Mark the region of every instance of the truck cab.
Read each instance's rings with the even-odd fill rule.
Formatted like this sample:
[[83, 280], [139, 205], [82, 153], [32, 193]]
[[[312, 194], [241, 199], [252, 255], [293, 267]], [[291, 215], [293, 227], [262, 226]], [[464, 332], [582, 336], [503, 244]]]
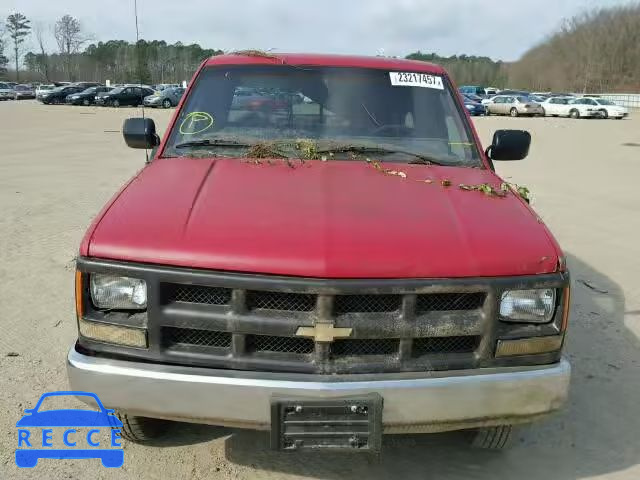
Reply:
[[532, 138], [523, 130], [498, 130], [485, 151], [446, 70], [428, 63], [387, 58], [247, 52], [211, 57], [198, 69], [161, 140], [151, 118], [126, 119], [122, 131], [129, 147], [152, 150], [151, 160], [117, 193], [92, 222], [79, 248], [75, 286], [78, 338], [68, 355], [68, 374], [72, 389], [94, 392], [124, 420], [123, 437], [142, 443], [160, 433], [167, 419], [270, 431], [273, 447], [285, 450], [324, 449], [379, 450], [382, 435], [472, 429], [476, 446], [503, 448], [514, 425], [539, 419], [561, 408], [568, 395], [570, 364], [561, 356], [569, 313], [569, 277], [563, 253], [551, 233], [514, 186], [504, 182], [494, 171], [494, 162], [523, 160]]

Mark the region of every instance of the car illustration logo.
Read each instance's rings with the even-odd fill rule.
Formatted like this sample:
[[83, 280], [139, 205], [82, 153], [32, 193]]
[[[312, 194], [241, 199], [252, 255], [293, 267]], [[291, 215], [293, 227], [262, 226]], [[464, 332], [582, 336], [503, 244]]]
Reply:
[[[18, 429], [18, 446], [15, 452], [15, 462], [18, 467], [25, 468], [35, 467], [39, 459], [74, 459], [97, 458], [101, 460], [103, 466], [109, 468], [122, 467], [124, 459], [123, 450], [119, 442], [122, 423], [115, 415], [113, 410], [105, 408], [95, 393], [79, 391], [58, 391], [43, 394], [33, 409], [25, 409], [25, 415], [15, 424]], [[83, 396], [90, 397], [99, 410], [83, 409], [68, 409], [46, 410], [42, 408], [43, 402], [54, 397], [64, 396], [75, 397]], [[55, 448], [54, 441], [61, 443], [67, 448]], [[109, 441], [105, 442], [103, 435], [109, 433]]]

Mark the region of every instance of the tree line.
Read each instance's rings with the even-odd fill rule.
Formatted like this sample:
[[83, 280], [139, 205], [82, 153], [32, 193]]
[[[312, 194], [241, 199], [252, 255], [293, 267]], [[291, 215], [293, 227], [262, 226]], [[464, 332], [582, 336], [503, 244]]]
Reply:
[[564, 21], [562, 27], [547, 39], [524, 54], [519, 61], [509, 67], [509, 82], [514, 87], [523, 87], [539, 90], [587, 92], [640, 92], [640, 3], [590, 11]]
[[[465, 84], [517, 88], [539, 91], [610, 92], [621, 91], [640, 92], [640, 3], [608, 8], [598, 9], [565, 20], [560, 28], [539, 44], [528, 51], [517, 62], [504, 62], [481, 56], [456, 55], [447, 57], [419, 51], [409, 54], [406, 58], [437, 63], [446, 68], [459, 85]], [[4, 26], [4, 36], [0, 30], [0, 76], [6, 76], [11, 56], [16, 82], [22, 76], [25, 81], [104, 81], [108, 79], [114, 82], [171, 83], [189, 79], [203, 59], [223, 52], [219, 50], [203, 48], [197, 44], [184, 45], [180, 42], [173, 44], [155, 40], [132, 43], [121, 40], [94, 42], [76, 18], [66, 15], [57, 20], [52, 28], [57, 47], [56, 53], [46, 52], [45, 29], [37, 24], [34, 28], [24, 15], [17, 13], [8, 16]], [[26, 40], [30, 37], [35, 41], [36, 49], [25, 51]], [[23, 70], [18, 69], [22, 58]]]

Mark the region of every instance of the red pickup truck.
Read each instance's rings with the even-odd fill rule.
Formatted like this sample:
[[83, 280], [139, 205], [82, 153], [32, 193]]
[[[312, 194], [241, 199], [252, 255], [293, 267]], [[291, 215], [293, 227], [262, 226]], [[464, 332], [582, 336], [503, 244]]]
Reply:
[[521, 130], [498, 130], [485, 152], [450, 77], [442, 68], [428, 63], [387, 58], [264, 53], [252, 51], [209, 58], [197, 71], [161, 142], [151, 118], [127, 119], [122, 129], [130, 147], [153, 149], [150, 162], [116, 194], [95, 219], [80, 246], [75, 287], [79, 338], [68, 354], [68, 376], [73, 389], [97, 393], [105, 405], [118, 410], [127, 439], [142, 442], [161, 434], [169, 419], [271, 431], [272, 446], [286, 450], [322, 449], [379, 450], [382, 434], [470, 430], [477, 447], [503, 448], [515, 424], [533, 421], [559, 409], [568, 396], [570, 365], [561, 355], [569, 314], [569, 275], [561, 248], [529, 204], [495, 174], [493, 161], [523, 159], [528, 153], [531, 135]]

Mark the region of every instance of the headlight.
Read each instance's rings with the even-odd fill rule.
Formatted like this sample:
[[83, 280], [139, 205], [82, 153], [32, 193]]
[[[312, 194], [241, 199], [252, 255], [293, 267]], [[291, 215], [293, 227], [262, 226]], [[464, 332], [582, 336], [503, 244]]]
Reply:
[[500, 315], [503, 321], [541, 323], [546, 323], [552, 320], [555, 308], [556, 295], [554, 289], [536, 289], [534, 290], [518, 290], [506, 291], [502, 294], [500, 306]]
[[142, 310], [146, 308], [147, 300], [147, 294], [146, 281], [127, 277], [116, 276], [105, 274], [92, 274], [90, 277], [90, 286], [92, 302], [97, 308], [106, 309], [113, 309]]
[[468, 110], [473, 110], [474, 108], [474, 106], [470, 104], [465, 104], [465, 108]]

